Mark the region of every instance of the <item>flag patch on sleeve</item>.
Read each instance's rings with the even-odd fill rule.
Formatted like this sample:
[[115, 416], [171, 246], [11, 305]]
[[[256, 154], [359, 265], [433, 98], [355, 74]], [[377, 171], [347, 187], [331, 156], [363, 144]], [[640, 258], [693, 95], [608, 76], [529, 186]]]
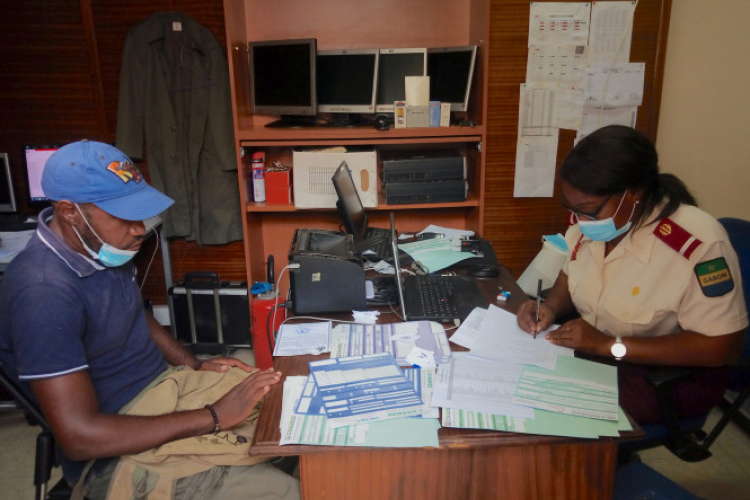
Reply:
[[724, 295], [734, 289], [733, 280], [729, 269], [724, 258], [720, 257], [715, 259], [697, 264], [694, 269], [695, 274], [700, 284], [703, 294], [708, 297], [716, 297]]

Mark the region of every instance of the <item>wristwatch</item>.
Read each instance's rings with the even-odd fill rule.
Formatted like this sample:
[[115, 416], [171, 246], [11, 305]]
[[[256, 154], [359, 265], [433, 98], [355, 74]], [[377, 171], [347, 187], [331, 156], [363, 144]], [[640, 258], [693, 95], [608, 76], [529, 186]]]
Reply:
[[622, 339], [620, 336], [616, 336], [615, 341], [612, 345], [610, 349], [611, 353], [618, 361], [622, 359], [625, 355], [627, 351], [626, 346], [622, 343]]

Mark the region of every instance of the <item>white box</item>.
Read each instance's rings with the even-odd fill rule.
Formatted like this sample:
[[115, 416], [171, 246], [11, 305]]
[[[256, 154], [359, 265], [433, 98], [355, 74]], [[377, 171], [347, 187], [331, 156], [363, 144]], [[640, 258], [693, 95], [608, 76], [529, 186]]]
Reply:
[[377, 189], [377, 165], [376, 154], [374, 150], [350, 152], [335, 152], [294, 150], [292, 171], [293, 181], [294, 203], [297, 208], [335, 208], [338, 199], [331, 178], [342, 161], [346, 161], [364, 207], [372, 208], [378, 206]]

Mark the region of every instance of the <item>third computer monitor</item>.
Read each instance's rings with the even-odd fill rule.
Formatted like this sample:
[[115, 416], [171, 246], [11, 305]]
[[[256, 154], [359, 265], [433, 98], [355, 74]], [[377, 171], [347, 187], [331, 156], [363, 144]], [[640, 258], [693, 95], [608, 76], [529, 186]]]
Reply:
[[466, 111], [468, 103], [477, 50], [477, 46], [463, 46], [461, 47], [454, 47], [432, 48], [427, 50], [427, 74], [430, 78], [430, 100], [451, 103], [451, 111]]
[[426, 76], [427, 50], [423, 48], [405, 48], [403, 49], [380, 49], [380, 55], [378, 77], [376, 113], [394, 112], [394, 101], [404, 101], [406, 96], [405, 87], [405, 76]]

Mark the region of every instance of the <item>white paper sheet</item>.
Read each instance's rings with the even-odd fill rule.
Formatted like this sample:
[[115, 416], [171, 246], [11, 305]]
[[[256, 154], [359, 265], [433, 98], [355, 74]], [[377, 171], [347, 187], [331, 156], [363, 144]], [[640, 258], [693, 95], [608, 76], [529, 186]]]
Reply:
[[591, 12], [591, 22], [589, 43], [590, 47], [589, 62], [610, 64], [614, 62], [626, 62], [630, 60], [630, 50], [632, 35], [632, 26], [635, 7], [635, 1], [608, 1], [604, 2], [594, 2]]
[[304, 323], [286, 324], [282, 325], [275, 346], [273, 356], [290, 356], [306, 354], [319, 354], [330, 351], [329, 344], [331, 322], [314, 322], [312, 323]]
[[589, 37], [589, 27], [591, 12], [591, 3], [575, 2], [564, 3], [542, 2], [531, 2], [530, 7], [529, 36], [528, 46], [553, 45], [586, 45]]
[[550, 369], [555, 369], [557, 355], [563, 355], [572, 356], [574, 350], [553, 345], [544, 338], [547, 332], [560, 326], [554, 325], [546, 331], [539, 333], [535, 339], [519, 327], [515, 315], [496, 306], [490, 305], [477, 338], [470, 352], [474, 355], [508, 364], [529, 364]]
[[552, 197], [554, 189], [554, 181], [558, 142], [558, 134], [553, 136], [531, 137], [520, 138], [517, 144], [515, 177], [514, 182], [514, 197]]

